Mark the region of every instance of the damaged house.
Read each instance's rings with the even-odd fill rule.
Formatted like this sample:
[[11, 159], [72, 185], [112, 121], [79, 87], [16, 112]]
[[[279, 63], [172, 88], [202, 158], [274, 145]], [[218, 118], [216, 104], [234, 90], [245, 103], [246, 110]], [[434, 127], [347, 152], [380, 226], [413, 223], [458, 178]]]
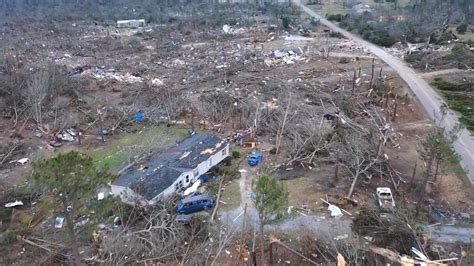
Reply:
[[229, 144], [220, 138], [216, 136], [204, 134], [195, 134], [180, 143], [160, 153], [152, 155], [145, 163], [138, 164], [122, 173], [111, 185], [112, 193], [116, 196], [120, 196], [123, 201], [132, 204], [138, 202], [144, 205], [147, 204], [151, 205], [156, 203], [162, 199], [184, 190], [198, 180], [200, 176], [204, 174], [229, 156]]

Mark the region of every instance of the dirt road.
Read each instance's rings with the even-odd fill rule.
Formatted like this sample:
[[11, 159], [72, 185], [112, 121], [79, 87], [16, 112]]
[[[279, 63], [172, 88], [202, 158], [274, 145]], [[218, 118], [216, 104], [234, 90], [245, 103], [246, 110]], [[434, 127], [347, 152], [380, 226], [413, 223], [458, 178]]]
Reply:
[[[302, 8], [307, 13], [314, 18], [319, 19], [322, 24], [334, 31], [342, 34], [346, 37], [364, 46], [396, 71], [404, 81], [405, 81], [426, 111], [430, 118], [450, 132], [459, 122], [458, 116], [454, 112], [450, 110], [442, 121], [440, 121], [441, 113], [440, 107], [447, 105], [443, 100], [435, 91], [421, 76], [412, 69], [404, 64], [400, 59], [393, 56], [381, 48], [354, 35], [347, 31], [340, 28], [336, 25], [321, 16], [306, 6], [301, 4], [300, 0], [293, 0], [294, 3]], [[465, 128], [459, 134], [458, 138], [453, 145], [455, 150], [461, 157], [461, 165], [466, 172], [471, 183], [474, 185], [474, 139]]]

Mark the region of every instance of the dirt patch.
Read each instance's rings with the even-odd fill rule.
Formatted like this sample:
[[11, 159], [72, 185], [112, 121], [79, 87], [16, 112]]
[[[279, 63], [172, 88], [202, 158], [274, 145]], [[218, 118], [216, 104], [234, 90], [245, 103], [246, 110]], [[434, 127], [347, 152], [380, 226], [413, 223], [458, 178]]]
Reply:
[[454, 174], [449, 174], [440, 176], [435, 184], [435, 193], [433, 193], [437, 201], [447, 205], [453, 210], [457, 212], [472, 212], [474, 207], [474, 197], [471, 191], [470, 186], [467, 181]]

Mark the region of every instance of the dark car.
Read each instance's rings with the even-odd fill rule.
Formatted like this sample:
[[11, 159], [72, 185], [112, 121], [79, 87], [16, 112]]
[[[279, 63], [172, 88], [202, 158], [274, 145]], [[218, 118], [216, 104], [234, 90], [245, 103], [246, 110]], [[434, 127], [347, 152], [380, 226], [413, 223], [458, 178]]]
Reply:
[[206, 195], [197, 195], [195, 196], [190, 196], [182, 199], [176, 208], [177, 213], [182, 214], [187, 214], [195, 212], [204, 211], [202, 210], [212, 209], [214, 206], [214, 201], [210, 196]]

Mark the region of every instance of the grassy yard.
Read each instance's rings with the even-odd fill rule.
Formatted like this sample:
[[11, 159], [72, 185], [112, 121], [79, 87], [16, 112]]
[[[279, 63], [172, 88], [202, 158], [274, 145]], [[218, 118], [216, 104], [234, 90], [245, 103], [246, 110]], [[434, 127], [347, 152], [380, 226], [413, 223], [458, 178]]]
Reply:
[[451, 27], [447, 30], [451, 30], [454, 34], [455, 33], [458, 38], [462, 41], [466, 41], [470, 40], [474, 41], [474, 32], [473, 32], [468, 29], [468, 30], [465, 34], [461, 34], [457, 33], [456, 28], [457, 27]]
[[324, 5], [310, 5], [311, 8], [319, 12], [323, 16], [340, 14], [344, 15], [348, 13], [351, 10], [346, 8], [345, 9], [342, 5], [336, 4], [326, 4]]
[[239, 181], [238, 179], [234, 179], [232, 182], [224, 187], [221, 193], [222, 194], [221, 196], [219, 208], [222, 211], [227, 211], [232, 210], [240, 206], [241, 196], [240, 192]]
[[113, 141], [104, 147], [88, 152], [97, 164], [98, 167], [107, 167], [111, 170], [118, 170], [121, 166], [135, 157], [153, 151], [158, 151], [169, 147], [176, 143], [176, 141], [184, 139], [187, 135], [187, 130], [182, 128], [169, 127], [161, 126], [146, 129], [137, 133], [125, 135], [119, 139]]
[[308, 204], [309, 207], [313, 215], [321, 212], [324, 213], [325, 209], [320, 208], [324, 206], [320, 202], [320, 198], [325, 198], [325, 194], [322, 189], [322, 187], [318, 184], [318, 180], [314, 178], [303, 177], [295, 179], [285, 180], [283, 181], [287, 188], [289, 193], [288, 200], [289, 206], [294, 206], [295, 209], [301, 208], [303, 204]]
[[[308, 5], [309, 7], [314, 9], [321, 13], [321, 14], [325, 16], [328, 15], [340, 14], [344, 15], [350, 12], [350, 8], [345, 8], [342, 4], [330, 3], [325, 3], [327, 4], [319, 5]], [[383, 7], [387, 9], [392, 9], [394, 5], [393, 3], [384, 2], [382, 3], [377, 3], [373, 0], [360, 0], [356, 3], [366, 4], [370, 5], [374, 7]], [[398, 2], [398, 6], [402, 7], [408, 4], [410, 0], [399, 0]], [[308, 3], [314, 2], [312, 1], [305, 1]]]

